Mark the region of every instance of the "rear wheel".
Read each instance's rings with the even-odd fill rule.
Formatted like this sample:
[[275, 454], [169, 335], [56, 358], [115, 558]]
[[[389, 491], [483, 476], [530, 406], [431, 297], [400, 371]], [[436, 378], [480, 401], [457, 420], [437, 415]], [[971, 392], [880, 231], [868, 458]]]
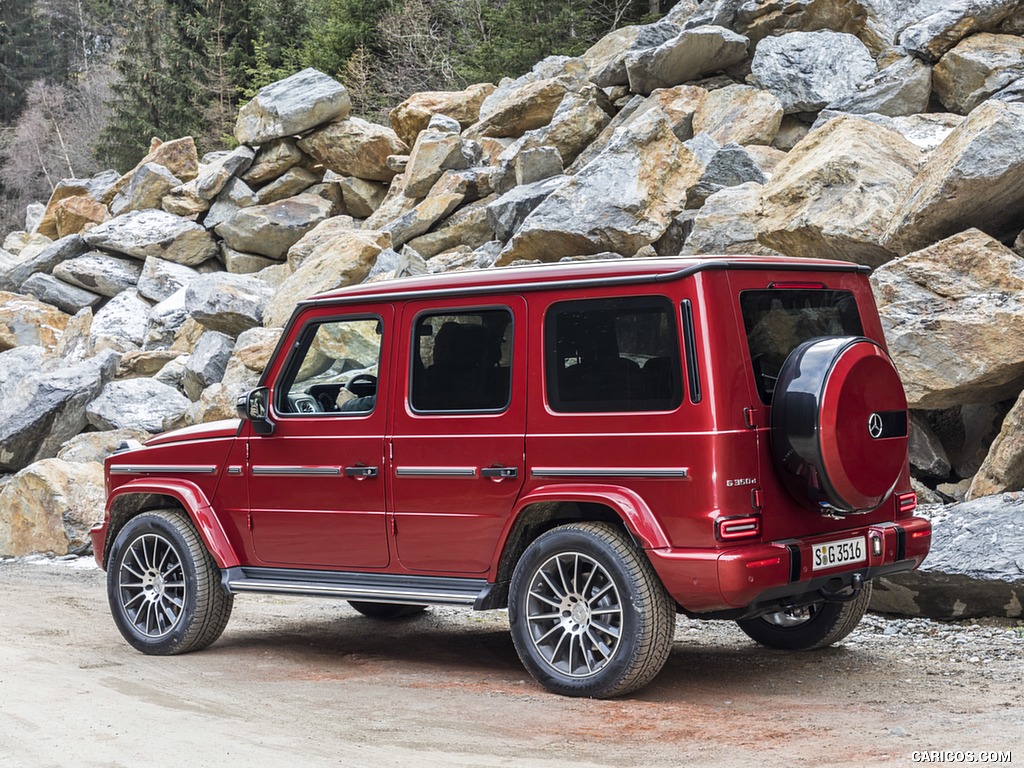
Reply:
[[562, 695], [607, 698], [629, 693], [645, 685], [662, 669], [671, 648], [675, 623], [675, 606], [646, 558], [622, 531], [606, 523], [580, 523], [557, 527], [534, 540], [517, 564], [510, 586], [509, 617], [513, 641], [524, 666], [546, 688]]
[[848, 636], [862, 619], [869, 605], [871, 594], [871, 582], [866, 582], [854, 600], [845, 603], [821, 602], [797, 609], [775, 612], [751, 619], [737, 621], [740, 628], [750, 637], [762, 645], [783, 650], [812, 650], [829, 646]]
[[420, 614], [426, 610], [427, 605], [410, 605], [357, 601], [348, 601], [351, 607], [364, 616], [376, 619], [396, 619]]
[[151, 655], [173, 655], [201, 649], [213, 643], [222, 633], [231, 614], [234, 598], [220, 584], [220, 571], [185, 513], [169, 509], [145, 512], [131, 519], [120, 531], [112, 544], [107, 571], [108, 599], [115, 623], [127, 642], [138, 650]]

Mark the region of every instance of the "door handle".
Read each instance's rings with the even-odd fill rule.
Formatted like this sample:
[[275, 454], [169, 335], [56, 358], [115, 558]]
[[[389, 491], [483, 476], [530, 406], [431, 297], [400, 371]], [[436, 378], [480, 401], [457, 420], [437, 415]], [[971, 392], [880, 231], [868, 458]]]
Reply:
[[518, 477], [518, 468], [514, 467], [486, 467], [480, 469], [481, 477], [486, 478], [499, 480], [506, 479], [512, 479]]
[[345, 477], [352, 477], [357, 479], [376, 478], [378, 475], [378, 468], [371, 466], [355, 465], [357, 466], [345, 467], [344, 471]]

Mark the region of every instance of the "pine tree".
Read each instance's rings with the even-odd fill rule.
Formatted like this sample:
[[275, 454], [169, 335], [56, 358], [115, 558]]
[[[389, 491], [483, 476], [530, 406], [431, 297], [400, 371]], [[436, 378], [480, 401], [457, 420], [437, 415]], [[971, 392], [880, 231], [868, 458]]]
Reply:
[[0, 5], [0, 123], [11, 123], [16, 119], [25, 105], [26, 93], [32, 82], [41, 79], [50, 79], [61, 74], [53, 46], [52, 31], [47, 20], [37, 14], [36, 0], [4, 0]]

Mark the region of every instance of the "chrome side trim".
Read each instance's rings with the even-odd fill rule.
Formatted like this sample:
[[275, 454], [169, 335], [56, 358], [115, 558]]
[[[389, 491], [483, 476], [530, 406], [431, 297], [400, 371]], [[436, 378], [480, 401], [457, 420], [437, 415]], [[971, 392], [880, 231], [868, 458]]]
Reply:
[[243, 472], [243, 468], [237, 465], [233, 465], [228, 467], [227, 472], [228, 475], [241, 475]]
[[375, 599], [388, 602], [417, 604], [422, 603], [464, 605], [473, 605], [478, 595], [455, 592], [375, 587], [362, 587], [350, 585], [287, 583], [249, 579], [237, 580], [228, 580], [228, 587], [233, 592], [248, 592], [302, 594], [340, 597], [347, 599]]
[[251, 471], [253, 475], [266, 476], [339, 476], [343, 473], [341, 467], [333, 466], [290, 466], [262, 465], [252, 467]]
[[406, 467], [397, 467], [395, 471], [397, 477], [428, 477], [475, 478], [478, 470], [474, 467], [430, 467], [408, 466]]
[[617, 477], [634, 478], [654, 478], [661, 479], [668, 478], [689, 479], [689, 468], [573, 468], [551, 467], [538, 467], [531, 469], [531, 476], [542, 478], [570, 478], [574, 477], [595, 478]]
[[218, 467], [214, 465], [111, 465], [109, 472], [113, 475], [152, 474], [196, 474], [211, 475], [217, 473]]

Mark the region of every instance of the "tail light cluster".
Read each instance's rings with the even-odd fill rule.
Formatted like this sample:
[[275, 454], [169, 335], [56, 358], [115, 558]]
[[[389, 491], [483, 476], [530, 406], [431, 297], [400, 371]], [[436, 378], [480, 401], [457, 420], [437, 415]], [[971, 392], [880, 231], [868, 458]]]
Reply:
[[715, 522], [715, 532], [717, 540], [725, 542], [761, 537], [761, 517], [757, 515], [720, 518]]
[[909, 492], [900, 493], [896, 495], [896, 501], [898, 512], [902, 514], [911, 512], [918, 507], [916, 492], [911, 491]]

